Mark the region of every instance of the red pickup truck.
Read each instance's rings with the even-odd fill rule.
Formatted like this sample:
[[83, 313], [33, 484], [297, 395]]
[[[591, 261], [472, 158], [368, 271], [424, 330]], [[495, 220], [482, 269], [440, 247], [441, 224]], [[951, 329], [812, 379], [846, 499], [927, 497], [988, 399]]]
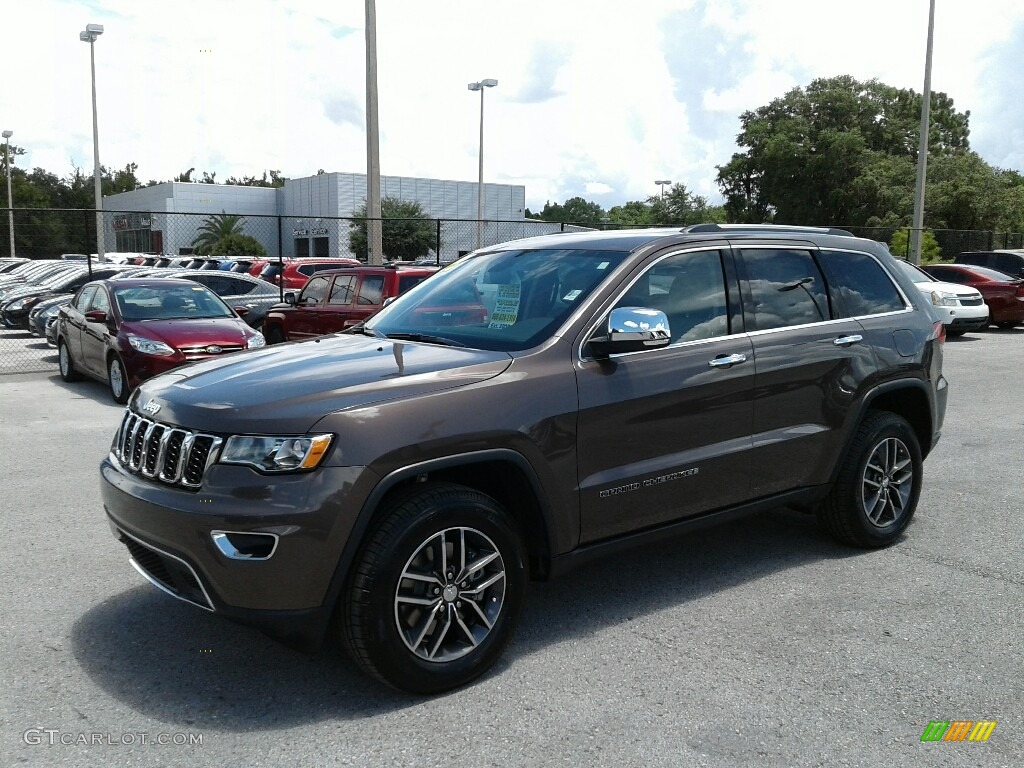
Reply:
[[318, 272], [312, 276], [299, 293], [289, 292], [285, 294], [285, 304], [279, 304], [269, 310], [264, 321], [263, 331], [268, 344], [297, 340], [342, 331], [366, 319], [379, 310], [388, 299], [400, 295], [432, 275], [439, 268], [427, 266], [362, 266]]

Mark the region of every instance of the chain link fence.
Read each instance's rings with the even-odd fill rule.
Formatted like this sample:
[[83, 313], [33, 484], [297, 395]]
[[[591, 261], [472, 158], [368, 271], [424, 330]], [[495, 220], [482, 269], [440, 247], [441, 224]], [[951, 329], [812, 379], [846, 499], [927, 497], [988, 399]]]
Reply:
[[[610, 222], [575, 224], [531, 220], [489, 221], [437, 219], [399, 219], [369, 220], [357, 218], [129, 211], [103, 211], [104, 249], [111, 256], [151, 254], [178, 257], [200, 254], [221, 255], [260, 255], [279, 262], [294, 258], [366, 258], [367, 227], [381, 226], [385, 259], [447, 264], [480, 247], [556, 232], [622, 228]], [[14, 209], [14, 256], [31, 259], [58, 259], [69, 254], [96, 253], [96, 214], [92, 209]], [[11, 327], [0, 321], [0, 374], [57, 370], [56, 350], [42, 337], [34, 336], [22, 326]], [[950, 260], [963, 251], [1024, 248], [1024, 234], [932, 229], [944, 260]], [[903, 228], [843, 227], [855, 235], [888, 243]], [[0, 212], [0, 258], [11, 256], [8, 208]], [[0, 271], [0, 313], [7, 299], [2, 295], [11, 285]]]

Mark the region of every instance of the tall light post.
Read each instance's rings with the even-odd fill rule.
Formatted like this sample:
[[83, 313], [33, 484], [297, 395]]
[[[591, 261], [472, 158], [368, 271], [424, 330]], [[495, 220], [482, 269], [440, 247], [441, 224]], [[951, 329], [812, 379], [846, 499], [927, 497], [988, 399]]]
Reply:
[[10, 130], [4, 130], [1, 135], [5, 140], [5, 171], [7, 179], [7, 193], [9, 214], [10, 256], [15, 258], [15, 248], [14, 225], [12, 195], [12, 187], [9, 161], [10, 147], [10, 138], [14, 132]]
[[468, 84], [468, 90], [480, 92], [480, 111], [479, 144], [478, 162], [479, 166], [478, 182], [477, 239], [476, 246], [478, 250], [482, 245], [483, 202], [484, 198], [483, 177], [484, 119], [484, 88], [497, 86], [498, 82], [496, 79], [484, 79], [480, 81]]
[[935, 10], [935, 0], [930, 0], [924, 83], [924, 91], [922, 97], [919, 150], [914, 200], [913, 223], [911, 233], [911, 242], [910, 261], [915, 264], [921, 264], [921, 238], [923, 227], [924, 205], [929, 137], [929, 124], [934, 18]]
[[655, 180], [654, 183], [660, 185], [660, 195], [661, 199], [664, 199], [664, 189], [665, 185], [669, 185], [673, 182], [670, 180]]
[[380, 190], [379, 134], [377, 76], [375, 0], [365, 0], [366, 94], [367, 168], [367, 256], [369, 265], [383, 265], [382, 230], [382, 214]]
[[93, 126], [94, 160], [94, 175], [96, 222], [97, 260], [101, 263], [105, 262], [104, 232], [103, 225], [101, 181], [101, 168], [99, 155], [97, 107], [94, 44], [99, 35], [103, 34], [104, 26], [97, 24], [87, 24], [86, 29], [80, 33], [80, 40], [90, 44], [91, 79], [92, 83], [92, 104]]

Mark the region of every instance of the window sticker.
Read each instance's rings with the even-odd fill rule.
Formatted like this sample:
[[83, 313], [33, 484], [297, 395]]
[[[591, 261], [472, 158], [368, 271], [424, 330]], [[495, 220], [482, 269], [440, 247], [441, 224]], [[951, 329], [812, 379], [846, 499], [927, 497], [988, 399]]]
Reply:
[[497, 284], [494, 309], [490, 316], [489, 328], [498, 329], [509, 327], [515, 324], [520, 306], [521, 284]]
[[562, 298], [562, 301], [567, 302], [571, 302], [575, 300], [583, 291], [576, 289], [571, 291]]
[[599, 270], [603, 270], [607, 268], [611, 262], [605, 261], [598, 264], [597, 269]]

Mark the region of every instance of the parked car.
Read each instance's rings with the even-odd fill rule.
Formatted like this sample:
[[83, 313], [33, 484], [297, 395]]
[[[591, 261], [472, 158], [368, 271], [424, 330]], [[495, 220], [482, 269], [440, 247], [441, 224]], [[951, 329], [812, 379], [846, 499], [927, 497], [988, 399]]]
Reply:
[[[73, 298], [75, 294], [56, 294], [45, 298], [38, 302], [31, 310], [29, 314], [29, 330], [32, 335], [42, 338], [46, 338], [46, 328], [49, 320], [56, 317], [61, 306], [68, 304]], [[54, 345], [57, 340], [54, 338]]]
[[[341, 331], [369, 318], [388, 301], [418, 285], [437, 271], [437, 267], [377, 267], [361, 266], [337, 270], [325, 270], [314, 275], [298, 294], [291, 292], [285, 294], [285, 303], [276, 305], [267, 312], [264, 329], [268, 344], [301, 339]], [[435, 312], [447, 314], [448, 324], [483, 321], [485, 310], [478, 294], [470, 293], [459, 306], [438, 308]]]
[[0, 321], [6, 328], [27, 328], [29, 313], [37, 303], [56, 294], [73, 293], [90, 280], [108, 278], [124, 273], [126, 269], [119, 265], [94, 265], [91, 276], [84, 266], [77, 270], [62, 272], [35, 285], [26, 285], [18, 289], [11, 289], [5, 297], [0, 300]]
[[[490, 246], [439, 272], [350, 331], [200, 364], [144, 382], [131, 400], [100, 469], [104, 510], [137, 569], [165, 592], [210, 611], [252, 623], [293, 642], [315, 646], [327, 636], [339, 640], [367, 673], [397, 688], [429, 694], [464, 685], [492, 667], [512, 634], [529, 578], [546, 579], [602, 553], [785, 504], [817, 513], [827, 530], [844, 544], [876, 548], [900, 541], [914, 513], [924, 480], [922, 463], [941, 434], [948, 389], [942, 373], [942, 328], [924, 297], [882, 244], [823, 229], [702, 225], [685, 229], [565, 233]], [[487, 312], [454, 325], [432, 308], [459, 305], [467, 295], [480, 295]], [[615, 581], [615, 562], [605, 568], [609, 584]]]
[[1012, 277], [1004, 273], [989, 268], [965, 264], [934, 264], [923, 267], [932, 277], [945, 282], [971, 287], [979, 291], [988, 307], [990, 322], [1001, 328], [1009, 329], [1024, 323], [1024, 280]]
[[112, 397], [116, 402], [125, 403], [131, 391], [148, 378], [190, 362], [264, 346], [263, 336], [252, 329], [212, 291], [192, 281], [161, 278], [127, 278], [92, 282], [80, 289], [71, 303], [60, 309], [57, 330], [57, 342], [60, 373], [64, 381], [74, 381], [84, 374], [108, 383]]
[[36, 283], [48, 276], [64, 271], [74, 270], [77, 266], [72, 263], [58, 260], [33, 260], [20, 265], [9, 271], [0, 275], [0, 297], [13, 286], [25, 283]]
[[259, 274], [260, 278], [276, 285], [282, 285], [285, 290], [296, 290], [301, 289], [312, 275], [319, 271], [334, 269], [349, 266], [358, 266], [362, 263], [357, 260], [344, 258], [324, 259], [308, 259], [304, 258], [281, 262], [273, 260], [267, 262]]
[[906, 276], [914, 282], [917, 288], [931, 303], [935, 312], [941, 316], [948, 336], [957, 337], [974, 330], [982, 330], [989, 325], [989, 310], [980, 292], [973, 288], [937, 280], [922, 269], [903, 260], [897, 260], [897, 264]]
[[1005, 249], [1007, 250], [973, 251], [961, 253], [954, 258], [954, 262], [958, 264], [981, 266], [1001, 272], [1016, 278], [1024, 278], [1024, 250], [1016, 249]]
[[280, 293], [278, 288], [258, 278], [239, 273], [227, 273], [222, 271], [194, 270], [173, 272], [168, 277], [192, 280], [207, 287], [219, 296], [237, 312], [252, 328], [261, 329], [268, 310], [280, 302]]

